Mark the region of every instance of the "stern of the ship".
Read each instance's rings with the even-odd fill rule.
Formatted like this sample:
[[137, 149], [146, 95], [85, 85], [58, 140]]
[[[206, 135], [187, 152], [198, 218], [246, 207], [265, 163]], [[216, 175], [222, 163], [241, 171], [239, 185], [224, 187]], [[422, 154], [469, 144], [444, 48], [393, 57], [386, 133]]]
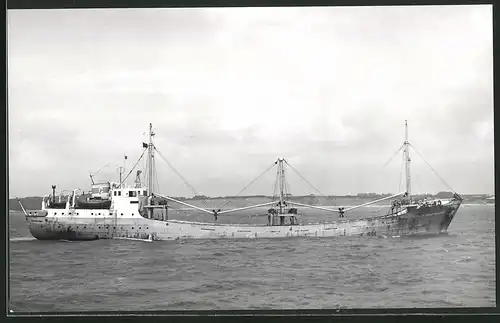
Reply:
[[48, 212], [45, 210], [31, 210], [26, 213], [25, 218], [28, 224], [28, 228], [32, 236], [37, 239], [42, 240], [46, 239], [49, 234], [46, 229], [47, 223], [48, 221], [47, 216]]
[[33, 237], [39, 240], [94, 240], [99, 239], [99, 236], [93, 233], [87, 233], [74, 230], [71, 225], [63, 224], [51, 217], [47, 217], [48, 212], [45, 210], [28, 211], [25, 218], [28, 223], [28, 229]]

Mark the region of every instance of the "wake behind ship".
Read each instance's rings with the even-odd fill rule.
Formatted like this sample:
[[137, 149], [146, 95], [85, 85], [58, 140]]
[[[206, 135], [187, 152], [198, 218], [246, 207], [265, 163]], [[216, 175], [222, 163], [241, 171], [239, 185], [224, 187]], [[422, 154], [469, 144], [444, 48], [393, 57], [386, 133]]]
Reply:
[[[229, 201], [219, 208], [213, 208], [205, 201], [209, 208], [202, 208], [153, 191], [154, 152], [162, 156], [153, 142], [154, 135], [151, 123], [149, 130], [149, 143], [143, 143], [143, 151], [136, 166], [147, 152], [147, 164], [148, 186], [141, 185], [140, 178], [141, 169], [137, 171], [136, 184], [132, 187], [127, 187], [123, 184], [135, 168], [132, 168], [126, 177], [118, 182], [92, 183], [90, 195], [86, 198], [82, 191], [75, 190], [56, 201], [56, 186], [52, 186], [52, 195], [43, 197], [41, 209], [26, 211], [21, 203], [32, 236], [41, 240], [145, 239], [149, 241], [187, 239], [246, 238], [279, 238], [303, 236], [310, 237], [334, 237], [360, 235], [373, 236], [379, 235], [396, 236], [435, 234], [446, 232], [462, 202], [462, 197], [456, 192], [452, 198], [444, 199], [428, 199], [416, 201], [411, 196], [410, 162], [407, 125], [405, 121], [405, 140], [398, 151], [404, 150], [406, 191], [356, 206], [336, 208], [304, 204], [293, 201], [287, 191], [285, 172], [286, 167], [296, 171], [285, 158], [278, 158], [265, 172], [276, 167], [276, 187], [279, 187], [279, 194], [269, 202], [240, 208], [224, 209]], [[269, 207], [266, 213], [268, 224], [228, 224], [186, 221], [169, 219], [167, 214], [171, 204], [179, 204], [213, 216], [216, 221], [219, 216], [228, 216], [232, 213], [256, 208]], [[390, 208], [385, 215], [355, 219], [349, 219], [348, 214], [352, 210], [385, 200], [392, 200]], [[336, 215], [335, 219], [325, 223], [301, 223], [299, 207], [310, 208]]]

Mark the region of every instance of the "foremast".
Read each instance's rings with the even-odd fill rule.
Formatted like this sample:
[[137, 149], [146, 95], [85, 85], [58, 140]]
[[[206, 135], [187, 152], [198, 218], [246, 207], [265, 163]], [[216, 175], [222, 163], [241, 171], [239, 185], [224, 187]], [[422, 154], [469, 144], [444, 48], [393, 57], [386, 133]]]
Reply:
[[404, 151], [405, 171], [406, 192], [408, 197], [410, 197], [411, 191], [411, 179], [410, 174], [411, 176], [410, 169], [410, 165], [411, 161], [409, 153], [409, 147], [410, 145], [408, 139], [408, 127], [407, 120], [405, 120], [405, 132]]

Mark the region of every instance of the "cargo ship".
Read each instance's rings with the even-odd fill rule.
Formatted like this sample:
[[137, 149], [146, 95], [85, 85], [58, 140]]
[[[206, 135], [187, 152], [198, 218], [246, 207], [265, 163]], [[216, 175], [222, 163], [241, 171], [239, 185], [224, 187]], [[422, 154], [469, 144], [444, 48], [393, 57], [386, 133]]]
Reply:
[[[406, 190], [402, 192], [359, 205], [348, 207], [310, 205], [293, 201], [287, 191], [285, 170], [293, 167], [286, 158], [277, 158], [267, 170], [276, 169], [276, 180], [275, 184], [279, 191], [275, 198], [266, 203], [230, 209], [224, 207], [227, 203], [219, 208], [203, 208], [160, 193], [153, 190], [155, 153], [161, 155], [153, 141], [154, 134], [151, 123], [149, 127], [149, 142], [142, 144], [143, 150], [138, 162], [146, 155], [147, 161], [147, 185], [143, 185], [140, 180], [141, 170], [137, 170], [137, 177], [134, 186], [125, 186], [125, 181], [136, 168], [132, 168], [126, 177], [118, 182], [91, 183], [91, 192], [87, 197], [79, 190], [70, 191], [61, 199], [62, 194], [56, 194], [56, 186], [52, 185], [52, 194], [44, 197], [39, 210], [26, 210], [20, 202], [31, 233], [36, 239], [45, 240], [137, 239], [151, 241], [189, 239], [215, 239], [228, 238], [245, 239], [268, 238], [311, 237], [377, 236], [396, 237], [415, 235], [439, 234], [446, 232], [463, 200], [458, 193], [447, 199], [428, 199], [416, 201], [411, 194], [410, 160], [407, 122], [405, 120], [405, 140], [398, 151], [404, 153]], [[247, 209], [267, 209], [262, 215], [267, 218], [267, 223], [251, 224], [226, 224], [217, 222], [218, 217], [229, 216]], [[178, 204], [214, 218], [212, 222], [203, 222], [169, 219], [168, 214], [172, 204]], [[380, 202], [390, 200], [390, 206], [385, 214], [381, 215], [350, 219], [349, 215], [352, 210]], [[302, 223], [299, 209], [309, 208], [332, 215], [331, 220], [320, 223]]]

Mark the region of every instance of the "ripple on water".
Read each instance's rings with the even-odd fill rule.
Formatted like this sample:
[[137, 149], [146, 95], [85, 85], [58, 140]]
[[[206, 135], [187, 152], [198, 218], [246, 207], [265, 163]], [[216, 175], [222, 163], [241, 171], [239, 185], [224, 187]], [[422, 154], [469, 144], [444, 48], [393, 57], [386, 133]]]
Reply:
[[[16, 311], [78, 311], [83, 307], [89, 310], [199, 309], [330, 308], [491, 306], [495, 306], [495, 237], [491, 230], [494, 217], [494, 208], [482, 208], [477, 206], [475, 219], [471, 222], [467, 209], [461, 209], [450, 227], [450, 234], [425, 239], [421, 238], [381, 239], [374, 237], [318, 238], [200, 241], [140, 243], [125, 241], [99, 241], [84, 243], [66, 243], [42, 241], [10, 241], [10, 308]], [[23, 238], [21, 227], [16, 227], [16, 237]], [[20, 226], [25, 226], [25, 221], [21, 217]]]

